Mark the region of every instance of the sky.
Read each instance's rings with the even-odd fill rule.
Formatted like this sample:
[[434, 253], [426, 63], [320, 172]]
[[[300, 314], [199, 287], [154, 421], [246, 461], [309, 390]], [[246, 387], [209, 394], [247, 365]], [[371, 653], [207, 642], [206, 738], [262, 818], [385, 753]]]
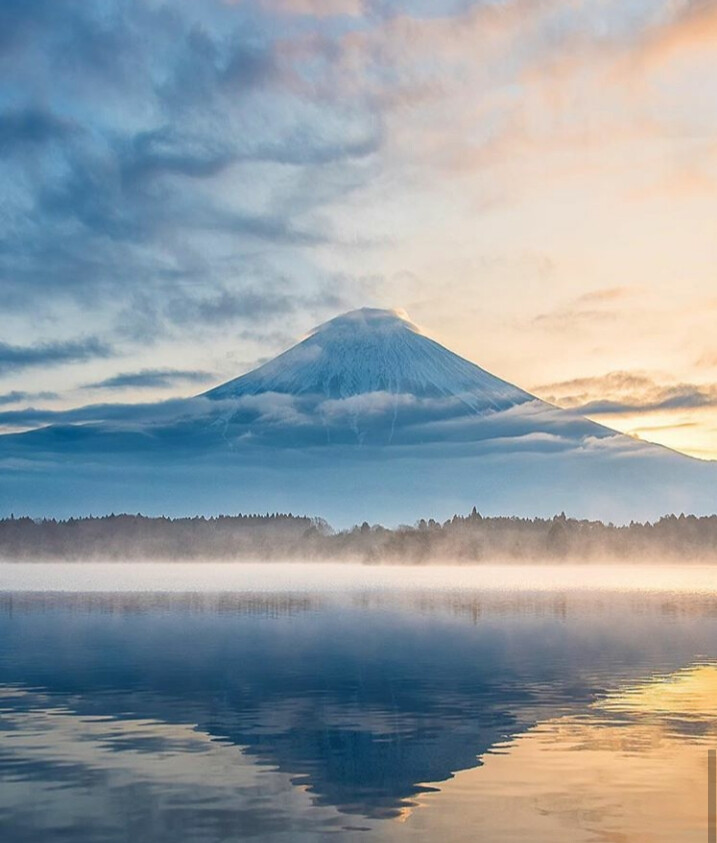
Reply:
[[511, 383], [619, 429], [702, 458], [717, 458], [717, 8], [713, 0], [50, 0], [3, 0], [0, 11], [0, 430], [28, 427], [28, 408], [62, 409], [89, 404], [147, 402], [194, 394], [255, 367], [337, 313], [361, 306], [401, 308], [433, 338]]

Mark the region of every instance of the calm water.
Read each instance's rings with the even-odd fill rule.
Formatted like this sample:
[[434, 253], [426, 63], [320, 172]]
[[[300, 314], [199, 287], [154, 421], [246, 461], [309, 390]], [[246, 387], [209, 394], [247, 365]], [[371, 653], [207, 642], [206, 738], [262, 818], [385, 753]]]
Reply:
[[0, 565], [0, 840], [7, 841], [256, 841], [602, 841], [606, 843], [707, 840], [707, 749], [717, 747], [717, 571], [706, 567], [404, 568], [315, 565]]

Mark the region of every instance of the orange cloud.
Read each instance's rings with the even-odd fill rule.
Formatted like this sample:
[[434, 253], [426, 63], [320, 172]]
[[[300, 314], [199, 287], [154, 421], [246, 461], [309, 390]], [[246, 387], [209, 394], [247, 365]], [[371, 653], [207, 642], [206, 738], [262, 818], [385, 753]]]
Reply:
[[714, 46], [717, 42], [717, 3], [713, 0], [691, 0], [680, 14], [667, 24], [657, 29], [652, 37], [647, 37], [644, 48], [644, 58], [651, 63], [663, 63], [684, 52]]

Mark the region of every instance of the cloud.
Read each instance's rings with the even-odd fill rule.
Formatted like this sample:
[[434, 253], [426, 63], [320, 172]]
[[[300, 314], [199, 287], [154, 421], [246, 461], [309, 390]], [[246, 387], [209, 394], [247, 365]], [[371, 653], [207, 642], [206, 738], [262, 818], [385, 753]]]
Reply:
[[580, 331], [593, 325], [600, 325], [615, 321], [639, 292], [637, 288], [622, 286], [594, 290], [576, 297], [567, 303], [556, 307], [549, 311], [538, 314], [532, 318], [533, 325], [550, 330], [567, 330]]
[[717, 355], [713, 352], [707, 352], [699, 357], [699, 358], [696, 362], [697, 368], [713, 367], [717, 367]]
[[[268, 10], [292, 15], [316, 17], [320, 18], [345, 15], [352, 16], [360, 15], [364, 7], [364, 0], [261, 0], [261, 5]], [[233, 0], [233, 2], [241, 2], [241, 0]]]
[[173, 321], [179, 324], [194, 322], [210, 325], [219, 325], [233, 322], [239, 319], [250, 321], [259, 318], [265, 318], [289, 313], [295, 308], [296, 302], [290, 294], [274, 293], [257, 290], [248, 290], [244, 292], [234, 292], [224, 289], [211, 295], [196, 299], [177, 299], [170, 303], [168, 314]]
[[[290, 284], [270, 286], [268, 278], [262, 283], [233, 290], [225, 287], [217, 288], [208, 295], [175, 297], [169, 299], [162, 308], [162, 318], [184, 328], [195, 326], [220, 326], [238, 323], [247, 323], [248, 327], [238, 334], [244, 337], [267, 337], [266, 326], [278, 317], [284, 317], [304, 309], [317, 309], [322, 312], [341, 309], [348, 303], [341, 293], [329, 285], [318, 287], [311, 293], [292, 292]], [[281, 345], [292, 338], [290, 334], [280, 333]], [[257, 281], [263, 278], [260, 272]]]
[[[377, 391], [336, 399], [328, 399], [320, 403], [317, 408], [318, 413], [332, 423], [346, 423], [358, 418], [385, 417], [391, 414], [398, 415], [399, 410], [406, 411], [412, 414], [421, 412], [422, 408], [434, 408], [438, 402], [418, 398], [411, 394], [397, 394], [384, 391]], [[457, 402], [444, 402], [454, 409]]]
[[0, 342], [0, 374], [5, 374], [31, 367], [53, 366], [65, 363], [82, 362], [99, 358], [107, 358], [113, 355], [112, 348], [94, 336], [83, 339], [59, 342], [43, 343], [27, 346], [16, 345]]
[[[531, 193], [564, 194], [574, 182], [603, 171], [607, 176], [605, 183], [638, 195], [643, 179], [663, 194], [676, 190], [678, 161], [656, 172], [648, 165], [640, 176], [629, 163], [638, 148], [655, 149], [655, 145], [694, 136], [693, 117], [703, 121], [707, 108], [687, 108], [677, 86], [652, 87], [651, 70], [637, 59], [650, 39], [680, 28], [685, 4], [659, 0], [653, 3], [626, 4], [618, 0], [597, 3], [534, 2], [444, 4], [442, 10], [391, 3], [377, 4], [386, 14], [375, 13], [381, 24], [346, 33], [336, 60], [336, 76], [358, 88], [370, 86], [373, 98], [385, 111], [389, 153], [394, 170], [422, 168], [424, 177], [438, 191], [440, 179], [475, 176], [476, 203], [483, 212]], [[630, 178], [621, 168], [628, 163]]]
[[674, 4], [675, 14], [665, 20], [664, 24], [647, 33], [644, 42], [642, 54], [643, 59], [652, 64], [661, 64], [684, 52], [693, 51], [703, 48], [713, 48], [717, 41], [717, 4], [712, 0], [683, 0], [683, 2]]
[[136, 388], [165, 388], [181, 383], [205, 383], [211, 381], [214, 376], [209, 372], [198, 370], [157, 369], [145, 369], [135, 372], [121, 373], [98, 382], [87, 384], [82, 388], [87, 389], [113, 389]]
[[17, 150], [24, 151], [29, 146], [41, 145], [53, 140], [60, 140], [73, 131], [73, 127], [66, 121], [59, 118], [50, 112], [31, 107], [27, 107], [22, 109], [5, 111], [0, 113], [0, 156]]
[[707, 407], [717, 407], [717, 385], [709, 384], [698, 385], [687, 383], [663, 384], [646, 373], [617, 371], [601, 376], [576, 379], [537, 387], [534, 391], [549, 402], [573, 409], [584, 415], [616, 415], [699, 409]]
[[[84, 425], [106, 425], [105, 432], [125, 428], [150, 432], [153, 426], [170, 419], [180, 425], [183, 421], [196, 417], [209, 416], [217, 411], [217, 403], [201, 397], [188, 398], [173, 398], [166, 401], [128, 404], [124, 403], [108, 403], [92, 404], [69, 409], [55, 410], [33, 407], [17, 410], [7, 410], [0, 412], [0, 426], [10, 429], [32, 429], [50, 425], [73, 425], [79, 429]], [[103, 448], [102, 441], [98, 440], [99, 448]]]
[[635, 294], [635, 289], [630, 287], [620, 286], [599, 289], [585, 293], [575, 299], [576, 306], [600, 303], [608, 303], [625, 300]]
[[655, 381], [648, 375], [642, 372], [614, 371], [601, 376], [578, 378], [540, 386], [535, 388], [542, 394], [548, 394], [552, 396], [565, 395], [561, 400], [579, 403], [583, 402], [588, 394], [599, 392], [616, 394], [616, 392], [623, 393], [627, 391], [647, 391], [655, 388]]
[[49, 391], [33, 392], [29, 392], [18, 390], [13, 390], [11, 392], [0, 394], [0, 406], [17, 403], [39, 400], [50, 400], [58, 398], [58, 393]]
[[633, 402], [625, 401], [613, 401], [609, 400], [589, 402], [575, 409], [586, 415], [613, 414], [626, 414], [675, 410], [694, 409], [717, 406], [717, 387], [705, 388], [684, 384], [664, 389], [658, 399], [653, 401], [638, 400]]
[[[109, 403], [61, 410], [31, 408], [0, 412], [0, 425], [9, 430], [27, 430], [48, 425], [60, 426], [57, 442], [64, 442], [67, 434], [82, 442], [84, 447], [102, 450], [110, 446], [107, 436], [117, 431], [161, 443], [162, 438], [191, 450], [209, 446], [233, 449], [249, 446], [288, 448], [327, 445], [426, 447], [428, 452], [447, 445], [453, 454], [460, 448], [478, 448], [481, 452], [517, 449], [543, 452], [579, 449], [586, 438], [613, 437], [615, 433], [573, 413], [561, 412], [533, 400], [501, 410], [485, 407], [480, 412], [468, 406], [459, 395], [421, 399], [409, 394], [372, 393], [332, 401], [323, 394], [289, 394], [270, 392], [230, 398], [199, 397], [129, 405]], [[88, 424], [97, 429], [94, 440], [90, 430], [79, 429]], [[75, 426], [70, 434], [67, 425]]]
[[[203, 5], [111, 1], [107, 4], [39, 1], [31, 4], [8, 3], [0, 13], [0, 72], [17, 79], [13, 107], [0, 113], [0, 177], [4, 185], [3, 224], [0, 228], [0, 287], [7, 312], [22, 315], [37, 306], [54, 318], [69, 308], [101, 314], [126, 342], [150, 343], [180, 325], [229, 323], [259, 309], [262, 290], [284, 288], [261, 313], [267, 323], [320, 298], [330, 274], [319, 266], [313, 251], [336, 241], [329, 209], [371, 179], [375, 159], [385, 142], [381, 116], [366, 98], [326, 97], [319, 83], [328, 71], [315, 51], [294, 49], [306, 36], [293, 30], [294, 14], [323, 13], [321, 4], [300, 4], [277, 10], [254, 1], [233, 5], [211, 0]], [[141, 296], [155, 317], [152, 330], [129, 330], [127, 313]], [[38, 106], [37, 90], [49, 92]]]

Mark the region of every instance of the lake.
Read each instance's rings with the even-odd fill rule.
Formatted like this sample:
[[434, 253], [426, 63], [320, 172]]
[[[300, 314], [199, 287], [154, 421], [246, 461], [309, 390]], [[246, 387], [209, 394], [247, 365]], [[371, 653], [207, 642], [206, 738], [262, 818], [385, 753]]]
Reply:
[[207, 564], [121, 563], [0, 564], [0, 839], [12, 843], [115, 841], [338, 841], [600, 841], [607, 843], [707, 840], [707, 750], [717, 748], [717, 570], [708, 566], [376, 566], [317, 564]]

